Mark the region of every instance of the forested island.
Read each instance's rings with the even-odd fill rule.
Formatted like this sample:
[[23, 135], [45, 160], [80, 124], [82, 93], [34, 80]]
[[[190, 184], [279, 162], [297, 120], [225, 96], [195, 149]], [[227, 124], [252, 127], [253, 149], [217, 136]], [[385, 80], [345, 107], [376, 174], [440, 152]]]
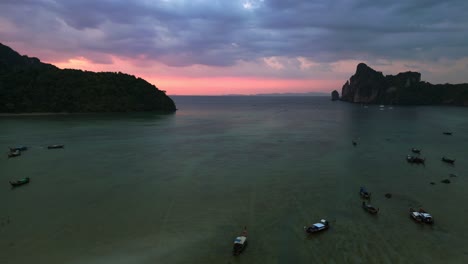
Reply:
[[71, 113], [94, 112], [120, 112], [143, 111], [157, 111], [172, 112], [177, 110], [173, 100], [155, 86], [140, 78], [119, 72], [96, 72], [68, 69], [60, 69], [50, 64], [42, 63], [39, 59], [21, 55], [9, 47], [0, 43], [0, 113], [11, 113], [62, 112]]
[[394, 75], [388, 75], [384, 76], [381, 72], [376, 71], [363, 63], [359, 63], [356, 72], [342, 87], [341, 100], [349, 102], [371, 104], [416, 105], [449, 105], [468, 106], [468, 84], [432, 84], [421, 80], [421, 74], [418, 72], [405, 72]]

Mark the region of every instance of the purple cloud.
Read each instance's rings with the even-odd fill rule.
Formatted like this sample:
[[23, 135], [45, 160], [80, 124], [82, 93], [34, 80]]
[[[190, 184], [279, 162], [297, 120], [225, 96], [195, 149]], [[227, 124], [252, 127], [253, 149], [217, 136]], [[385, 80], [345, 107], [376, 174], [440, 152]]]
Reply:
[[353, 60], [402, 59], [427, 60], [452, 59], [468, 56], [468, 20], [465, 12], [468, 8], [468, 1], [453, 0], [449, 1], [418, 0], [414, 1], [328, 0], [317, 1], [295, 0], [291, 1], [273, 0], [210, 1], [204, 0], [185, 1], [181, 0], [163, 1], [57, 0], [3, 0], [0, 4], [0, 24], [12, 25], [15, 29], [8, 29], [0, 26], [0, 41], [36, 46], [44, 54], [54, 53], [56, 58], [75, 56], [84, 56], [96, 62], [109, 63], [108, 55], [112, 54], [132, 58], [142, 55], [147, 59], [155, 60], [171, 66], [184, 66], [196, 64], [216, 66], [230, 66], [240, 60], [253, 61], [272, 56], [303, 57], [319, 62], [332, 62], [346, 59]]

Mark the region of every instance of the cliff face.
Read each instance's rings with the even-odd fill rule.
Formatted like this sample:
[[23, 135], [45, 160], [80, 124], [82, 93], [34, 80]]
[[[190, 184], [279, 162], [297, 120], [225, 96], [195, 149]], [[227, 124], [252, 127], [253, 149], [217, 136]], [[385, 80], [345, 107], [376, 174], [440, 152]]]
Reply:
[[443, 104], [464, 105], [468, 106], [468, 84], [461, 84], [453, 85], [449, 84], [439, 85], [435, 85], [425, 82], [421, 82], [421, 74], [417, 72], [406, 72], [395, 75], [389, 75], [385, 76], [380, 72], [374, 70], [363, 63], [359, 63], [356, 72], [343, 86], [341, 100], [355, 103], [378, 104]]
[[340, 99], [339, 94], [340, 93], [336, 90], [335, 90], [333, 91], [332, 91], [331, 95], [332, 99], [331, 99], [332, 101], [336, 101]]
[[102, 72], [98, 73], [78, 70], [60, 69], [52, 65], [43, 63], [39, 59], [22, 56], [10, 48], [0, 43], [0, 112], [7, 113], [38, 112], [118, 112], [141, 111], [175, 111], [176, 107], [172, 99], [156, 87], [142, 79], [131, 75], [120, 73]]
[[377, 72], [363, 63], [359, 63], [357, 67], [356, 73], [345, 84], [342, 89], [342, 100], [354, 102], [364, 102], [366, 103], [374, 101], [381, 95], [385, 93], [386, 88], [385, 83], [385, 78], [381, 72]]

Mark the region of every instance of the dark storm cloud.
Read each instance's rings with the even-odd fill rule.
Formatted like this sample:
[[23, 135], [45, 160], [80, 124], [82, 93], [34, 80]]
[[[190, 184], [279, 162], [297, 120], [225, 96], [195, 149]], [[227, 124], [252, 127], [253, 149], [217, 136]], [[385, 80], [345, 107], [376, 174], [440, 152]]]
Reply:
[[[10, 31], [0, 28], [0, 41], [28, 43], [61, 56], [85, 56], [93, 61], [93, 54], [116, 54], [132, 58], [142, 55], [147, 59], [154, 59], [173, 66], [200, 64], [219, 66], [233, 65], [237, 60], [256, 60], [263, 57], [277, 56], [292, 57], [305, 57], [321, 62], [331, 62], [344, 59], [411, 59], [436, 60], [442, 58], [456, 58], [468, 56], [468, 20], [465, 12], [468, 8], [468, 1], [447, 1], [419, 0], [408, 1], [348, 0], [335, 1], [279, 0], [212, 1], [196, 0], [139, 1], [43, 0], [3, 0], [0, 4], [0, 23], [7, 22], [14, 26], [16, 30]], [[107, 61], [104, 55], [95, 61]]]

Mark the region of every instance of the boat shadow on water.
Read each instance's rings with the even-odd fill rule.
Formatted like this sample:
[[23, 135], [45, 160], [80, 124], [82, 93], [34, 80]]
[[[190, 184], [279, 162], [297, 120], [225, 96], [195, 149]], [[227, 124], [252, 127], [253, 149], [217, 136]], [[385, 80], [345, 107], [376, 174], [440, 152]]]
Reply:
[[333, 233], [333, 231], [330, 227], [326, 232], [320, 232], [306, 234], [304, 239], [307, 241], [310, 240], [314, 240], [324, 237], [322, 236], [327, 236], [327, 234], [325, 233]]

